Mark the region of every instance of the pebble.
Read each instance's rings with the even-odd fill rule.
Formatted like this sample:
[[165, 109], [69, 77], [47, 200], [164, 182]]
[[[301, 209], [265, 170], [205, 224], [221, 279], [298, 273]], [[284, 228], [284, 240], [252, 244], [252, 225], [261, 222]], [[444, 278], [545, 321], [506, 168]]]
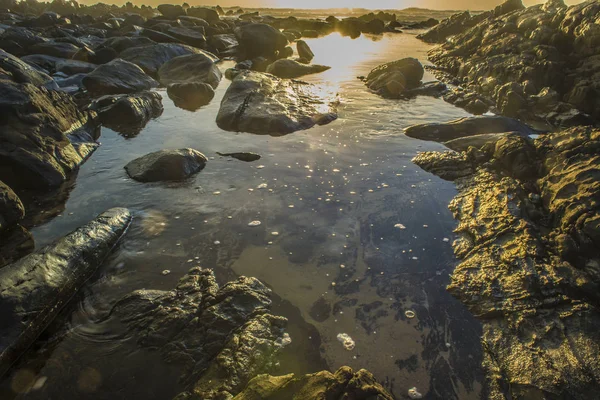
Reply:
[[250, 222], [249, 221], [248, 226], [252, 227], [259, 226], [261, 225], [261, 221], [255, 220]]
[[412, 399], [420, 399], [424, 396], [420, 393], [419, 393], [416, 387], [413, 387], [408, 390], [408, 396]]
[[171, 273], [171, 271], [169, 270], [164, 270], [160, 273], [165, 276]]
[[403, 230], [407, 228], [402, 224], [400, 223], [396, 224], [393, 226], [398, 229], [402, 229]]
[[355, 348], [355, 344], [354, 340], [347, 334], [345, 333], [341, 333], [337, 335], [337, 340], [341, 342], [345, 349], [349, 351], [353, 350]]

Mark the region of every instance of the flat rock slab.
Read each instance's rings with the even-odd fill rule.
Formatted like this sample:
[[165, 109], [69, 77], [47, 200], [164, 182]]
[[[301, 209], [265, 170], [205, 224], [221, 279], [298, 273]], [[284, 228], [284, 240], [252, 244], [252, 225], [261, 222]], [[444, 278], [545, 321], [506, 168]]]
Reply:
[[329, 123], [337, 118], [336, 110], [337, 102], [333, 94], [329, 102], [320, 96], [316, 86], [301, 81], [280, 79], [272, 75], [250, 71], [243, 71], [236, 76], [225, 94], [217, 118], [217, 123], [220, 128], [230, 131], [238, 131], [278, 136], [313, 127], [315, 125], [323, 125]]
[[128, 163], [125, 167], [127, 174], [133, 179], [142, 182], [171, 181], [182, 180], [203, 169], [208, 159], [201, 153], [192, 149], [187, 148], [175, 150], [163, 150], [147, 154]]
[[85, 77], [82, 82], [86, 89], [95, 95], [121, 94], [132, 93], [139, 91], [146, 90], [156, 87], [158, 84], [154, 79], [145, 74], [143, 70], [138, 66], [130, 62], [120, 59], [116, 59], [108, 63], [100, 66]]
[[35, 253], [31, 254], [12, 264], [0, 269], [0, 312], [2, 319], [0, 326], [0, 375], [4, 374], [23, 352], [27, 350], [47, 326], [80, 288], [93, 274], [125, 232], [130, 223], [132, 217], [127, 209], [114, 208], [100, 215], [94, 220]]

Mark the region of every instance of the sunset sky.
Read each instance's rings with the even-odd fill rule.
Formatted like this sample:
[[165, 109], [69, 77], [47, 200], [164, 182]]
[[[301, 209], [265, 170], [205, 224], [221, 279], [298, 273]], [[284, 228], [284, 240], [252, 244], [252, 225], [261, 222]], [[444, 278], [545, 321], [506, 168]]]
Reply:
[[[481, 0], [477, 1], [469, 0], [186, 0], [191, 5], [215, 5], [219, 4], [225, 7], [233, 6], [250, 7], [271, 7], [294, 8], [357, 8], [384, 9], [401, 9], [409, 7], [416, 7], [438, 9], [469, 9], [484, 10], [492, 8], [501, 3], [503, 0]], [[183, 3], [183, 2], [163, 0], [133, 0], [134, 3], [139, 4], [155, 5], [165, 3]], [[130, 0], [104, 0], [104, 2], [111, 3], [122, 4]], [[524, 0], [524, 5], [530, 5], [544, 2], [533, 0]], [[98, 2], [98, 0], [79, 0], [83, 3], [88, 4], [93, 4]], [[579, 0], [566, 0], [566, 4], [576, 4], [582, 2]]]

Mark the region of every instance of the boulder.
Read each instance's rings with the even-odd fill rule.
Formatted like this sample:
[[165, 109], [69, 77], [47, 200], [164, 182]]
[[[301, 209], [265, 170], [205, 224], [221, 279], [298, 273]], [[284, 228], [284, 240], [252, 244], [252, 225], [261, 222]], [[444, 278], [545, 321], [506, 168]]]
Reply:
[[20, 199], [9, 186], [0, 181], [0, 232], [4, 231], [9, 228], [17, 224], [25, 215], [25, 209]]
[[79, 49], [79, 47], [67, 42], [52, 42], [51, 41], [39, 43], [34, 45], [29, 48], [29, 54], [43, 54], [60, 58], [70, 59], [76, 54]]
[[170, 27], [166, 32], [167, 34], [188, 45], [200, 48], [205, 48], [206, 44], [206, 39], [203, 33], [190, 29], [183, 27]]
[[159, 85], [156, 81], [144, 73], [144, 71], [138, 66], [122, 59], [116, 59], [95, 69], [83, 79], [83, 83], [86, 89], [94, 95], [119, 94], [136, 92], [150, 89]]
[[234, 34], [217, 34], [219, 35], [214, 35], [208, 38], [208, 43], [211, 48], [215, 50], [219, 53], [222, 53], [232, 49], [236, 48], [239, 44]]
[[96, 69], [98, 65], [87, 62], [75, 60], [59, 59], [55, 65], [55, 72], [63, 73], [67, 75], [73, 75], [81, 73], [89, 73]]
[[202, 7], [192, 7], [187, 10], [187, 15], [194, 17], [200, 18], [206, 21], [210, 24], [217, 22], [220, 20], [219, 16], [216, 10], [208, 8]]
[[161, 43], [150, 46], [136, 47], [127, 49], [120, 53], [120, 57], [125, 60], [134, 63], [140, 67], [149, 75], [153, 77], [157, 77], [159, 69], [167, 62], [176, 57], [193, 54], [199, 54], [203, 51], [193, 47], [181, 44], [169, 43]]
[[184, 8], [180, 5], [168, 4], [162, 4], [157, 6], [158, 11], [165, 17], [168, 19], [176, 19], [180, 16], [185, 16], [186, 12]]
[[257, 23], [250, 23], [239, 27], [234, 30], [235, 35], [246, 58], [250, 59], [261, 56], [268, 58], [274, 58], [276, 54], [287, 46], [288, 42], [287, 38], [278, 30], [269, 25]]
[[309, 65], [300, 63], [294, 60], [286, 59], [280, 59], [271, 64], [267, 67], [266, 72], [281, 78], [295, 78], [311, 74], [319, 73], [330, 69], [330, 67], [321, 65], [313, 64]]
[[191, 111], [194, 111], [205, 105], [209, 104], [215, 95], [213, 87], [207, 83], [191, 81], [193, 82], [172, 83], [167, 86], [167, 94], [177, 107]]
[[51, 89], [56, 89], [57, 86], [53, 79], [48, 75], [33, 68], [29, 65], [18, 58], [0, 49], [0, 79], [8, 79], [17, 83], [28, 83], [37, 86], [42, 86]]
[[128, 163], [125, 167], [127, 174], [133, 179], [141, 182], [172, 181], [182, 180], [187, 178], [203, 169], [208, 159], [201, 153], [195, 150], [187, 148], [188, 149], [168, 150], [163, 150], [147, 154]]
[[117, 208], [103, 213], [94, 220], [33, 254], [27, 256], [12, 264], [0, 269], [0, 309], [4, 320], [0, 327], [0, 374], [4, 374], [23, 352], [27, 350], [74, 295], [95, 272], [125, 232], [131, 220], [131, 215], [128, 210]]
[[222, 75], [218, 67], [215, 63], [217, 60], [215, 56], [206, 52], [200, 51], [195, 54], [185, 55], [173, 58], [161, 66], [158, 72], [158, 77], [161, 84], [165, 86], [173, 83], [194, 82], [207, 83], [216, 89], [222, 77]]
[[114, 50], [119, 54], [124, 51], [130, 48], [135, 47], [140, 47], [149, 46], [157, 43], [146, 37], [142, 36], [126, 37], [119, 36], [117, 37], [112, 37], [107, 39], [102, 45], [104, 47], [110, 48]]
[[414, 58], [406, 58], [381, 65], [372, 70], [366, 78], [366, 85], [372, 90], [385, 97], [396, 98], [402, 96], [405, 91], [413, 89], [419, 86], [424, 75], [424, 69], [420, 62]]
[[314, 58], [314, 54], [311, 49], [306, 42], [302, 40], [298, 40], [296, 43], [297, 47], [297, 51], [300, 58], [307, 60], [309, 62]]
[[36, 44], [48, 41], [48, 39], [44, 38], [31, 30], [24, 27], [20, 27], [12, 26], [5, 30], [0, 36], [0, 48], [15, 56], [20, 57], [29, 53], [29, 48]]
[[314, 86], [304, 82], [289, 80], [283, 80], [272, 75], [250, 71], [239, 71], [224, 95], [217, 117], [217, 125], [222, 129], [230, 131], [239, 131], [277, 136], [312, 127], [316, 124], [323, 125], [337, 119], [336, 109], [337, 103], [333, 97], [328, 101], [317, 94]]
[[95, 100], [90, 104], [89, 109], [94, 110], [98, 115], [102, 124], [103, 125], [117, 132], [125, 134], [129, 136], [135, 136], [143, 129], [150, 120], [156, 118], [162, 114], [163, 110], [161, 95], [157, 92], [145, 91], [127, 95], [109, 95], [103, 96]]

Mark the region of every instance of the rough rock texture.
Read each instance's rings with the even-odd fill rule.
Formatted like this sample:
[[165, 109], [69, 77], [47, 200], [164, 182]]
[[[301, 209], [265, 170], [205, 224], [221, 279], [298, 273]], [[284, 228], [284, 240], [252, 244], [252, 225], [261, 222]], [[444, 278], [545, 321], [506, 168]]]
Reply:
[[342, 367], [334, 373], [323, 371], [312, 374], [297, 377], [293, 374], [281, 376], [259, 375], [250, 381], [243, 391], [235, 396], [232, 400], [273, 400], [286, 399], [293, 400], [316, 399], [342, 399], [365, 400], [393, 400], [392, 396], [379, 384], [371, 373], [363, 369], [355, 372], [349, 367]]
[[600, 17], [600, 2], [590, 1], [568, 7], [555, 0], [545, 4], [500, 14], [494, 12], [482, 14], [485, 18], [478, 18], [477, 23], [463, 30], [455, 37], [430, 51], [429, 56], [430, 60], [458, 79], [459, 83], [480, 94], [493, 100], [502, 114], [523, 119], [540, 120], [556, 126], [584, 125], [600, 119], [600, 61], [598, 21]]
[[270, 290], [255, 278], [241, 277], [220, 287], [216, 282], [213, 272], [196, 267], [191, 269], [179, 282], [173, 291], [139, 290], [125, 297], [114, 306], [111, 315], [124, 322], [133, 333], [142, 347], [158, 350], [168, 362], [182, 364], [182, 381], [187, 384], [189, 390], [179, 395], [177, 399], [207, 400], [228, 398], [241, 390], [252, 377], [270, 370], [276, 365], [275, 355], [290, 339], [284, 332], [287, 320], [268, 313], [271, 303]]
[[37, 87], [29, 83], [20, 84], [12, 81], [0, 79], [0, 158], [0, 179], [12, 187], [25, 187], [37, 189], [59, 186], [86, 158], [96, 146], [93, 142], [99, 135], [94, 113], [81, 112], [70, 96], [60, 92], [47, 90], [43, 87]]
[[29, 83], [36, 86], [43, 86], [49, 89], [56, 89], [57, 86], [53, 79], [48, 75], [33, 68], [29, 65], [18, 58], [0, 49], [0, 79], [6, 79], [11, 80], [17, 83]]
[[167, 18], [171, 19], [175, 19], [180, 16], [184, 16], [186, 15], [186, 11], [184, 9], [181, 5], [167, 4], [162, 4], [157, 6], [158, 11], [164, 16]]
[[69, 300], [93, 274], [127, 229], [131, 219], [130, 213], [125, 209], [112, 209], [97, 217], [96, 219], [35, 253], [25, 257], [15, 263], [0, 269], [0, 311], [2, 315], [2, 324], [0, 324], [0, 374], [4, 374], [11, 365], [35, 340]]
[[167, 94], [177, 107], [191, 111], [194, 111], [205, 105], [209, 104], [212, 99], [214, 98], [215, 94], [213, 87], [207, 83], [197, 82], [186, 82], [182, 83], [176, 83], [170, 84], [167, 88]]
[[322, 125], [330, 122], [337, 118], [334, 100], [329, 102], [319, 97], [314, 86], [307, 83], [293, 80], [282, 80], [272, 75], [249, 71], [240, 71], [234, 79], [223, 98], [217, 118], [217, 123], [220, 128], [231, 131], [240, 131], [260, 134], [281, 135], [304, 129], [308, 129], [316, 124]]
[[125, 167], [128, 175], [133, 179], [143, 182], [165, 181], [182, 180], [203, 169], [208, 159], [201, 153], [192, 149], [180, 149], [176, 150], [163, 150], [147, 154], [128, 163]]
[[1, 232], [17, 224], [25, 215], [25, 209], [20, 199], [9, 186], [0, 181], [0, 232]]
[[252, 24], [242, 25], [234, 30], [235, 35], [245, 54], [245, 59], [250, 59], [262, 56], [269, 58], [274, 58], [278, 52], [283, 50], [287, 46], [288, 42], [287, 38], [278, 30], [269, 25], [250, 23]]
[[202, 53], [203, 51], [187, 45], [175, 43], [161, 43], [149, 46], [137, 47], [128, 48], [118, 55], [123, 59], [139, 66], [149, 75], [153, 77], [157, 77], [159, 69], [166, 63], [172, 59], [179, 56]]
[[400, 60], [381, 65], [372, 70], [367, 77], [365, 83], [370, 89], [385, 97], [397, 98], [402, 96], [407, 90], [414, 89], [421, 85], [421, 81], [424, 75], [424, 69], [420, 62], [414, 58], [405, 58]]
[[207, 83], [216, 89], [222, 77], [222, 75], [218, 67], [215, 63], [217, 59], [215, 56], [207, 52], [199, 52], [201, 53], [187, 55], [176, 57], [161, 66], [158, 72], [159, 81], [165, 86], [174, 83], [194, 82]]
[[459, 192], [449, 206], [459, 224], [456, 230], [459, 237], [453, 246], [460, 263], [452, 274], [448, 290], [482, 320], [484, 327], [482, 343], [485, 352], [484, 361], [492, 399], [586, 399], [595, 398], [600, 381], [600, 315], [598, 308], [600, 288], [600, 254], [597, 249], [600, 243], [600, 131], [586, 126], [542, 136], [534, 141], [517, 135], [509, 135], [478, 150], [474, 148], [462, 153], [421, 153], [414, 160], [418, 165], [447, 179], [455, 179]]
[[145, 74], [141, 68], [130, 62], [120, 59], [116, 59], [108, 63], [101, 65], [83, 79], [83, 83], [86, 89], [94, 95], [102, 95], [132, 93], [150, 89], [158, 86], [158, 83], [152, 78]]
[[31, 233], [21, 225], [18, 224], [0, 232], [0, 268], [21, 258], [32, 252], [35, 247], [34, 239]]
[[95, 100], [90, 104], [89, 108], [97, 112], [101, 122], [105, 126], [116, 131], [130, 136], [138, 134], [150, 120], [156, 118], [163, 113], [162, 98], [160, 93], [147, 91], [128, 95], [111, 95], [103, 96]]
[[319, 73], [330, 69], [332, 67], [314, 64], [309, 65], [300, 63], [294, 60], [286, 59], [280, 59], [271, 64], [267, 67], [266, 72], [281, 78], [295, 78], [311, 74]]

